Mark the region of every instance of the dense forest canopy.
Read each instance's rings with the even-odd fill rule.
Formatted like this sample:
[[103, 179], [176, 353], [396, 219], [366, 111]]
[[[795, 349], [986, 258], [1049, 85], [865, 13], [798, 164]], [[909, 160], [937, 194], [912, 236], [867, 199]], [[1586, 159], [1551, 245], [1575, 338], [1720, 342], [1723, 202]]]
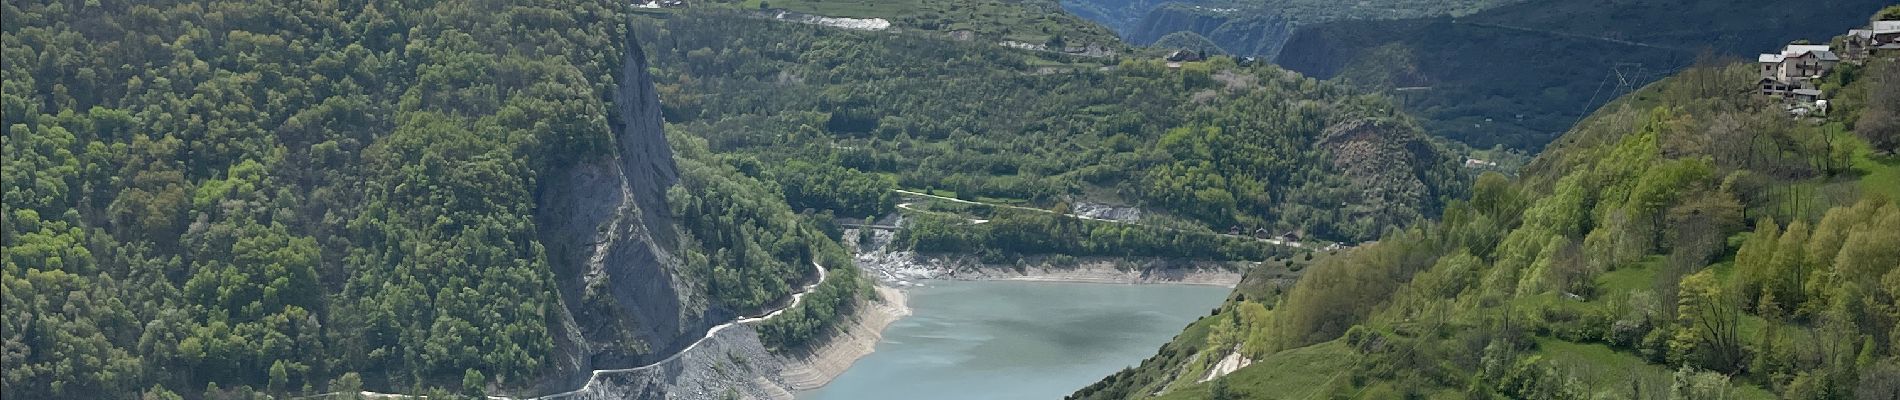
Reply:
[[[561, 311], [552, 272], [534, 217], [542, 178], [577, 163], [614, 156], [609, 102], [627, 46], [625, 4], [588, 1], [387, 3], [383, 2], [117, 1], [8, 1], [4, 7], [4, 93], [0, 95], [0, 133], [4, 133], [4, 204], [0, 225], [4, 398], [152, 398], [284, 395], [364, 388], [416, 394], [435, 387], [465, 393], [526, 388], [552, 371], [553, 328]], [[714, 304], [729, 313], [750, 312], [775, 302], [809, 274], [812, 259], [849, 269], [837, 246], [793, 214], [776, 192], [703, 152], [688, 152], [681, 183], [693, 193], [671, 196], [681, 212], [720, 217], [685, 221], [686, 240], [676, 249]], [[859, 292], [855, 273], [846, 273], [785, 323], [798, 328], [771, 336], [789, 346], [810, 338]]]

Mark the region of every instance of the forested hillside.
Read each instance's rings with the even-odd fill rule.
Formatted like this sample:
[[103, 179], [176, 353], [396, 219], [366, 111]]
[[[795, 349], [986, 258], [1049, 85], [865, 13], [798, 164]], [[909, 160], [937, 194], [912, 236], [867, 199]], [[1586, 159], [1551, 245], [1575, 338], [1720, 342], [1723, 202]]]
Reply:
[[[1126, 60], [1118, 65], [916, 35], [840, 31], [802, 25], [757, 23], [737, 16], [688, 13], [634, 28], [655, 55], [656, 76], [668, 118], [681, 130], [706, 139], [714, 151], [749, 155], [740, 169], [775, 179], [789, 188], [794, 209], [829, 210], [850, 217], [891, 210], [891, 199], [880, 188], [896, 187], [1045, 208], [1072, 201], [1103, 201], [1148, 207], [1189, 228], [1203, 231], [1240, 225], [1304, 231], [1324, 238], [1355, 241], [1374, 238], [1387, 227], [1433, 214], [1462, 176], [1450, 155], [1430, 142], [1383, 97], [1359, 94], [1270, 67], [1238, 67], [1225, 58], [1170, 68], [1158, 60]], [[1364, 130], [1343, 131], [1349, 123]]]
[[[1286, 292], [1247, 290], [1162, 348], [1157, 356], [1075, 393], [1074, 398], [1469, 398], [1884, 399], [1900, 396], [1900, 272], [1900, 159], [1894, 152], [1900, 95], [1900, 64], [1890, 58], [1836, 70], [1824, 84], [1839, 88], [1833, 112], [1823, 118], [1791, 118], [1777, 99], [1752, 94], [1757, 73], [1752, 64], [1705, 64], [1624, 97], [1582, 121], [1513, 179], [1491, 173], [1476, 179], [1469, 199], [1451, 203], [1438, 221], [1419, 225], [1311, 266], [1300, 282]], [[1253, 361], [1228, 375], [1212, 372], [1224, 356]]]
[[1541, 0], [1499, 7], [1456, 18], [1340, 21], [1306, 26], [1293, 33], [1273, 60], [1289, 69], [1317, 77], [1345, 82], [1367, 91], [1409, 88], [1395, 93], [1430, 132], [1481, 148], [1501, 146], [1533, 152], [1563, 133], [1595, 107], [1706, 58], [1726, 61], [1748, 59], [1794, 40], [1822, 41], [1863, 25], [1870, 14], [1891, 0], [1837, 0], [1815, 1], [1763, 0], [1618, 1], [1592, 2]]
[[[629, 46], [623, 3], [586, 1], [386, 3], [382, 2], [108, 1], [8, 1], [0, 11], [4, 29], [4, 94], [0, 94], [0, 133], [4, 133], [4, 205], [0, 210], [4, 273], [0, 278], [0, 398], [241, 398], [358, 390], [541, 393], [572, 388], [590, 366], [620, 366], [664, 356], [717, 320], [779, 304], [783, 294], [809, 280], [812, 260], [848, 269], [842, 250], [790, 211], [773, 189], [702, 151], [685, 151], [676, 171], [656, 117], [633, 105], [656, 102], [646, 82], [641, 53]], [[590, 209], [608, 212], [567, 218], [555, 184], [595, 176], [612, 195]], [[669, 315], [646, 311], [608, 281], [627, 281], [629, 270], [657, 271], [648, 295], [687, 301]], [[681, 266], [651, 262], [602, 267], [572, 257], [582, 236], [595, 252], [650, 251]], [[799, 328], [768, 334], [791, 346], [822, 329], [833, 308], [797, 313]], [[850, 298], [856, 294], [855, 273], [834, 273], [819, 298]], [[542, 225], [552, 220], [576, 221], [577, 235]], [[595, 237], [643, 230], [645, 236]]]

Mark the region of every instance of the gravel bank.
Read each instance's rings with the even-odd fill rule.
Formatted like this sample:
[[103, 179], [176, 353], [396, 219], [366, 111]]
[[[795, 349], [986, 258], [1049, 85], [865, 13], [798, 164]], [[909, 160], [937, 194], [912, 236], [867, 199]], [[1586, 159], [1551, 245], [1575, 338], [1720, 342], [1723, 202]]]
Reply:
[[755, 328], [749, 324], [742, 324], [718, 331], [701, 343], [649, 369], [599, 374], [584, 390], [552, 398], [586, 400], [629, 399], [721, 399], [725, 398], [791, 400], [795, 391], [817, 388], [829, 382], [859, 358], [872, 352], [885, 326], [910, 313], [903, 292], [889, 288], [878, 287], [879, 299], [860, 303], [853, 318], [829, 343], [813, 351], [796, 354], [781, 354], [770, 351], [762, 343]]
[[900, 290], [879, 286], [876, 290], [882, 300], [867, 303], [859, 309], [858, 318], [824, 346], [807, 354], [779, 357], [786, 366], [779, 374], [784, 387], [791, 391], [811, 390], [825, 385], [849, 368], [856, 360], [871, 353], [882, 336], [882, 331], [891, 323], [912, 313], [906, 304], [906, 295]]

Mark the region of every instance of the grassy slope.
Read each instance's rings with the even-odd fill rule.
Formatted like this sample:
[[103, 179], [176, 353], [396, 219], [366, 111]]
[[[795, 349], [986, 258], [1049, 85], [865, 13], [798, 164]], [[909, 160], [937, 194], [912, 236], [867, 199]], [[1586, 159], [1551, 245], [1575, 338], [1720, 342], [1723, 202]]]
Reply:
[[[1305, 399], [1323, 393], [1344, 375], [1360, 357], [1341, 341], [1332, 341], [1321, 344], [1279, 352], [1264, 358], [1221, 379], [1226, 380], [1230, 390], [1249, 399]], [[1213, 382], [1183, 385], [1155, 398], [1160, 399], [1205, 399], [1210, 397]], [[1187, 382], [1199, 380], [1197, 376]]]
[[[1580, 343], [1549, 336], [1536, 337], [1537, 348], [1532, 354], [1541, 356], [1579, 379], [1594, 392], [1616, 397], [1636, 379], [1646, 385], [1668, 385], [1674, 371], [1666, 366], [1649, 363], [1642, 355], [1618, 349], [1599, 343]], [[1523, 309], [1544, 309], [1563, 308], [1579, 313], [1610, 310], [1633, 294], [1654, 289], [1656, 275], [1666, 261], [1663, 256], [1650, 256], [1640, 262], [1601, 274], [1596, 280], [1603, 293], [1588, 301], [1576, 302], [1563, 299], [1554, 292], [1519, 298], [1516, 304]], [[1739, 399], [1774, 399], [1773, 395], [1753, 383], [1734, 381], [1731, 388]], [[1742, 337], [1754, 337], [1765, 322], [1752, 315], [1743, 317], [1741, 324]], [[1720, 277], [1732, 284], [1735, 277], [1731, 264], [1723, 263], [1713, 266]]]
[[[1634, 381], [1639, 381], [1646, 385], [1667, 385], [1672, 378], [1672, 371], [1663, 366], [1648, 363], [1641, 357], [1617, 350], [1602, 344], [1583, 344], [1548, 338], [1539, 338], [1538, 343], [1539, 349], [1538, 353], [1554, 363], [1560, 368], [1574, 371], [1594, 393], [1607, 398], [1620, 398], [1629, 396], [1624, 390]], [[1740, 400], [1775, 399], [1774, 395], [1754, 385], [1738, 384], [1733, 387], [1732, 398]]]
[[[1340, 339], [1319, 344], [1279, 352], [1256, 361], [1224, 378], [1232, 391], [1250, 399], [1304, 399], [1335, 391], [1364, 394], [1362, 390], [1339, 380], [1350, 373], [1360, 356]], [[1635, 379], [1646, 385], [1668, 385], [1673, 371], [1665, 366], [1648, 363], [1642, 356], [1597, 343], [1578, 343], [1550, 337], [1538, 337], [1535, 354], [1552, 361], [1560, 368], [1576, 374], [1586, 386], [1605, 396], [1615, 397]], [[1663, 259], [1657, 255], [1640, 263], [1606, 273], [1598, 278], [1599, 285], [1608, 292], [1602, 299], [1620, 298], [1638, 290], [1649, 290]], [[1210, 397], [1211, 383], [1193, 383], [1206, 372], [1200, 364], [1190, 364], [1188, 369], [1181, 371], [1174, 385], [1156, 399], [1204, 399]], [[1608, 307], [1607, 301], [1575, 303], [1562, 300], [1553, 293], [1517, 299], [1518, 307], [1567, 307], [1580, 310]], [[1774, 395], [1752, 383], [1735, 382], [1732, 389], [1736, 399], [1774, 399]], [[1199, 342], [1206, 337], [1209, 319], [1203, 319], [1177, 338], [1176, 345]], [[1744, 325], [1744, 336], [1752, 335], [1761, 325], [1760, 319], [1752, 317]], [[1209, 349], [1201, 349], [1204, 354], [1217, 353]]]
[[[1559, 367], [1573, 371], [1598, 395], [1610, 398], [1617, 398], [1626, 395], [1621, 390], [1633, 381], [1640, 381], [1647, 385], [1667, 385], [1672, 378], [1672, 371], [1664, 366], [1649, 363], [1639, 356], [1617, 350], [1606, 345], [1595, 343], [1577, 343], [1551, 338], [1538, 338], [1539, 354]], [[1731, 387], [1731, 398], [1741, 400], [1765, 400], [1777, 398], [1774, 394], [1755, 384], [1736, 382]]]
[[1859, 187], [1864, 193], [1884, 195], [1891, 199], [1900, 199], [1900, 155], [1877, 155], [1863, 144], [1856, 149], [1853, 161], [1854, 168], [1860, 170], [1863, 174], [1858, 179]]

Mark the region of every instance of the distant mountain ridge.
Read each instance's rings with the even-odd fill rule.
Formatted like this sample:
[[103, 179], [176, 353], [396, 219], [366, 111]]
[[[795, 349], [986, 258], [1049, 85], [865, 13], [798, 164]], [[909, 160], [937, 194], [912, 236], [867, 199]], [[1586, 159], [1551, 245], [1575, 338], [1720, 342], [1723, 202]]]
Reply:
[[1123, 33], [1124, 40], [1136, 45], [1163, 45], [1156, 42], [1161, 38], [1177, 33], [1192, 33], [1205, 37], [1228, 52], [1236, 55], [1247, 56], [1277, 53], [1283, 37], [1292, 33], [1295, 25], [1285, 18], [1276, 14], [1264, 13], [1250, 13], [1228, 8], [1214, 8], [1172, 3], [1160, 7], [1144, 15], [1132, 29]]
[[1245, 56], [1273, 57], [1295, 28], [1310, 24], [1344, 20], [1394, 19], [1468, 14], [1499, 5], [1514, 3], [1522, 0], [1467, 0], [1445, 1], [1417, 0], [1391, 0], [1348, 2], [1317, 0], [1177, 0], [1173, 1], [1121, 0], [1067, 0], [1062, 3], [1065, 10], [1112, 28], [1131, 44], [1147, 45], [1168, 34], [1176, 32], [1192, 32], [1208, 37], [1235, 54]]

